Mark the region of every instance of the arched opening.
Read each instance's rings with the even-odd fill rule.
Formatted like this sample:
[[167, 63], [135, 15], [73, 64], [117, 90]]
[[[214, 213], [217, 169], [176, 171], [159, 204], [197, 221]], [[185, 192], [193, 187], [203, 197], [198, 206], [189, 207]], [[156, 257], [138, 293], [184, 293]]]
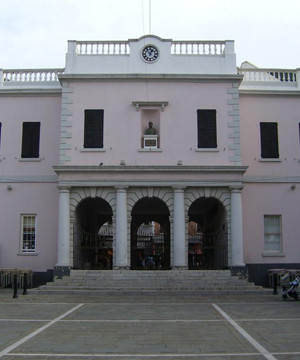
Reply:
[[139, 200], [132, 209], [131, 238], [131, 269], [148, 270], [162, 270], [170, 268], [170, 231], [169, 212], [168, 208], [164, 202], [158, 198], [154, 197], [146, 197]]
[[113, 253], [112, 214], [112, 210], [109, 204], [104, 199], [98, 198], [86, 198], [77, 206], [76, 213], [76, 222], [74, 234], [74, 269], [98, 269], [107, 270], [112, 269], [113, 264]]
[[226, 269], [228, 266], [228, 250], [227, 231], [226, 212], [223, 204], [214, 198], [206, 198], [202, 197], [194, 201], [190, 207], [188, 214], [189, 218], [188, 229], [188, 263], [189, 269], [197, 270], [198, 269]]

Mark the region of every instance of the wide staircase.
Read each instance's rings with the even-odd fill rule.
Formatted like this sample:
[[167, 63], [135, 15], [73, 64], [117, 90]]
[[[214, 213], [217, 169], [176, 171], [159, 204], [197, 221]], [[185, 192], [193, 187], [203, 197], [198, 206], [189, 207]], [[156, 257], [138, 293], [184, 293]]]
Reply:
[[155, 293], [164, 294], [245, 294], [258, 293], [265, 294], [271, 291], [270, 289], [264, 289], [236, 276], [231, 276], [230, 270], [209, 270], [199, 271], [177, 270], [155, 271], [119, 270], [104, 271], [94, 270], [71, 270], [71, 274], [55, 281], [34, 289], [30, 289], [30, 293], [49, 294], [68, 294], [89, 295], [112, 294], [153, 294]]

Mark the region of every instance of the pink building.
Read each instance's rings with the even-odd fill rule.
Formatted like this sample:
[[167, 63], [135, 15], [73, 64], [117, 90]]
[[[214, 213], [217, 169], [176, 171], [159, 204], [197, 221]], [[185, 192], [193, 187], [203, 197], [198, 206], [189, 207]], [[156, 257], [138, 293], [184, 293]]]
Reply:
[[31, 268], [38, 278], [48, 280], [52, 274], [68, 274], [70, 268], [83, 269], [227, 269], [248, 274], [249, 280], [266, 285], [268, 268], [299, 268], [300, 249], [297, 244], [300, 231], [299, 210], [299, 131], [300, 93], [299, 70], [260, 69], [247, 62], [237, 69], [233, 41], [175, 41], [151, 35], [128, 41], [69, 41], [65, 69], [21, 70], [0, 70], [0, 188], [1, 192], [0, 241], [0, 268]]

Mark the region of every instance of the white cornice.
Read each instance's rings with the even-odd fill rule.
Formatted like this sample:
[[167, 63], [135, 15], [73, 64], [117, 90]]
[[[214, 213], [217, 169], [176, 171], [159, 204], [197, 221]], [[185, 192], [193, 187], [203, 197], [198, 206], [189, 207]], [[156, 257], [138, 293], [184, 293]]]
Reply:
[[291, 96], [289, 95], [296, 96], [300, 96], [300, 89], [296, 89], [292, 90], [290, 89], [282, 89], [278, 90], [270, 89], [265, 89], [267, 88], [261, 89], [258, 88], [254, 89], [243, 89], [241, 86], [239, 89], [239, 94], [242, 95], [277, 95]]
[[149, 180], [129, 181], [123, 180], [125, 181], [98, 181], [92, 180], [88, 181], [84, 180], [65, 180], [59, 181], [59, 186], [65, 187], [118, 187], [116, 186], [133, 188], [136, 187], [168, 187], [173, 188], [178, 187], [182, 188], [193, 187], [237, 187], [241, 186], [241, 182], [232, 180], [221, 179], [217, 180], [211, 179], [213, 180], [193, 181], [158, 181], [154, 180], [150, 181]]
[[97, 166], [56, 166], [52, 167], [57, 174], [64, 173], [83, 173], [91, 172], [108, 173], [112, 172], [117, 173], [146, 173], [144, 172], [153, 173], [171, 173], [169, 172], [178, 173], [238, 173], [242, 174], [245, 173], [248, 167], [246, 166], [185, 166], [181, 165], [175, 166], [106, 166], [101, 165]]
[[72, 80], [76, 81], [81, 80], [97, 81], [101, 80], [106, 81], [137, 81], [141, 80], [164, 81], [183, 81], [198, 82], [213, 81], [217, 82], [222, 81], [242, 81], [243, 76], [238, 74], [62, 74], [58, 76], [61, 82], [65, 80], [72, 81]]
[[265, 176], [267, 175], [254, 176], [246, 175], [242, 177], [243, 183], [300, 183], [300, 176]]
[[4, 176], [0, 176], [0, 183], [57, 183], [58, 179], [58, 175], [31, 175], [33, 176], [27, 175], [6, 175]]
[[52, 96], [52, 95], [56, 96], [61, 94], [62, 90], [61, 86], [59, 84], [57, 87], [45, 88], [36, 87], [36, 88], [32, 87], [32, 86], [27, 88], [23, 85], [24, 86], [10, 88], [6, 88], [4, 87], [0, 88], [0, 96], [3, 95], [14, 95], [21, 96], [28, 95], [41, 96], [48, 95]]

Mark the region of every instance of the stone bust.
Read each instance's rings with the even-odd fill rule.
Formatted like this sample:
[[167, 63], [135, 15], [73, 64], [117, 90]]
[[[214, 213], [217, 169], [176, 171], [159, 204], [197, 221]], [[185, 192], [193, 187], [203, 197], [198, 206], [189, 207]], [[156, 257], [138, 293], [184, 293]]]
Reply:
[[151, 122], [149, 122], [149, 127], [146, 129], [145, 134], [146, 135], [156, 135], [157, 133], [156, 129], [154, 128], [153, 127], [153, 123]]

